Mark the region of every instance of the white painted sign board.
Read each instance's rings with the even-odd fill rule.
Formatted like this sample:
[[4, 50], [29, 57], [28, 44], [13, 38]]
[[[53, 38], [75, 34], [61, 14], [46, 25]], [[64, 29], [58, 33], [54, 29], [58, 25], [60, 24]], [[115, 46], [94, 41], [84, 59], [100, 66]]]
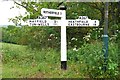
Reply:
[[65, 11], [61, 10], [57, 10], [53, 9], [42, 8], [41, 10], [41, 14], [44, 16], [48, 16], [59, 17], [63, 17], [63, 12]]
[[27, 25], [32, 26], [61, 26], [61, 20], [56, 20], [44, 19], [30, 19], [29, 22], [29, 24]]
[[30, 19], [29, 22], [29, 26], [61, 26], [63, 24], [66, 26], [74, 27], [74, 26], [78, 27], [82, 26], [83, 27], [87, 26], [86, 27], [90, 26], [94, 26], [95, 27], [99, 26], [99, 21], [97, 20], [89, 20], [91, 19], [87, 20], [77, 20], [79, 19], [75, 20], [65, 20], [63, 23], [62, 20], [58, 20], [44, 19]]
[[87, 19], [89, 20], [83, 20], [78, 19], [74, 20], [67, 20], [66, 24], [68, 24], [65, 26], [73, 26], [71, 27], [75, 26], [79, 27], [77, 26], [85, 26], [83, 27], [87, 26], [85, 27], [91, 26], [95, 26], [96, 28], [99, 24], [99, 21], [97, 20], [93, 20]]

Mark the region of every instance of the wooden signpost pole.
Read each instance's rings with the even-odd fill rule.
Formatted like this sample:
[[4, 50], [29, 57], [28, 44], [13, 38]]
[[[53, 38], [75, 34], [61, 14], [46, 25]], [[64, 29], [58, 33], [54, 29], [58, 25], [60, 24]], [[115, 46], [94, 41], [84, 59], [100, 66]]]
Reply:
[[67, 40], [66, 35], [66, 22], [65, 24], [66, 19], [66, 15], [65, 6], [61, 6], [60, 9], [61, 10], [63, 11], [63, 16], [61, 18], [61, 69], [66, 70], [67, 68], [67, 41], [66, 38]]

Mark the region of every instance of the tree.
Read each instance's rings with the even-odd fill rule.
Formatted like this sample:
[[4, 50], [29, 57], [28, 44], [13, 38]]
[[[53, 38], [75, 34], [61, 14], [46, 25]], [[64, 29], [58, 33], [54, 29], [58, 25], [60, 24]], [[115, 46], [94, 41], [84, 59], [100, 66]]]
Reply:
[[[96, 19], [100, 20], [100, 26], [94, 30], [92, 29], [94, 28], [72, 28], [68, 27], [67, 30], [67, 36], [68, 42], [71, 42], [71, 40], [73, 37], [77, 38], [79, 42], [74, 42], [79, 44], [81, 44], [79, 43], [83, 44], [83, 37], [89, 33], [101, 35], [103, 34], [103, 31], [98, 28], [103, 28], [104, 26], [104, 12], [105, 14], [104, 9], [105, 3], [103, 2], [91, 2], [87, 3], [83, 2], [84, 3], [78, 2], [63, 2], [65, 3], [61, 3], [67, 6], [67, 11], [66, 9], [67, 15], [67, 19], [75, 19], [79, 17], [80, 16], [87, 16], [91, 19]], [[36, 18], [41, 14], [40, 11], [41, 13], [41, 8], [50, 8], [59, 9], [58, 7], [59, 3], [55, 2], [37, 2], [39, 3], [35, 2], [18, 2], [14, 0], [14, 2], [17, 6], [21, 6], [21, 7], [25, 8], [28, 14], [24, 17], [23, 18], [21, 17], [16, 17], [16, 22], [18, 22], [20, 18], [22, 18], [24, 21], [31, 18], [31, 19]], [[118, 26], [119, 21], [119, 17], [116, 16], [119, 16], [119, 5], [120, 3], [110, 3], [109, 12], [109, 29], [111, 29], [109, 33], [111, 34], [115, 34], [113, 33], [119, 28], [113, 29], [114, 24], [117, 24]], [[60, 31], [60, 28], [59, 27], [55, 28], [57, 27], [51, 27], [47, 28], [47, 29], [45, 33], [46, 37], [49, 37], [47, 36], [53, 33], [51, 31], [55, 32], [55, 36], [57, 31]], [[60, 37], [60, 33], [61, 32], [57, 33], [58, 37]], [[34, 29], [36, 29], [36, 32], [40, 27]], [[53, 19], [53, 17], [48, 17], [51, 19]], [[94, 39], [98, 39], [98, 35], [97, 37]], [[94, 32], [98, 31], [97, 32], [97, 33]], [[100, 34], [99, 32], [100, 30]], [[58, 41], [60, 41], [59, 39]], [[71, 46], [73, 46], [72, 44]], [[52, 33], [49, 33], [50, 32]]]

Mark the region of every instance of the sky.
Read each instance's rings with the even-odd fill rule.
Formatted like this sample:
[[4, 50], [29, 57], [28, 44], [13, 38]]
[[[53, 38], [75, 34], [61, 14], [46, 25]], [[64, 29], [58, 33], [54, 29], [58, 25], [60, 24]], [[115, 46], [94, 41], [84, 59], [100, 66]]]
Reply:
[[14, 8], [10, 9], [13, 5], [14, 7], [14, 2], [12, 1], [0, 1], [0, 25], [15, 25], [11, 22], [13, 21], [9, 22], [9, 18], [14, 18], [16, 16], [20, 15], [20, 14], [24, 16], [25, 14], [25, 9], [24, 8], [18, 9], [19, 8]]

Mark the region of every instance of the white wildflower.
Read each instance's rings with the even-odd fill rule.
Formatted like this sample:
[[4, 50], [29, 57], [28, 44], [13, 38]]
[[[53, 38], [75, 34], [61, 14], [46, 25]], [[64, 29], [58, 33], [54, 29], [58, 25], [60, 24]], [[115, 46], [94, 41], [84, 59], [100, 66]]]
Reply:
[[68, 44], [71, 44], [71, 42], [68, 42]]
[[50, 37], [55, 36], [55, 34], [50, 34]]
[[78, 49], [74, 48], [73, 47], [73, 51], [78, 51]]
[[58, 39], [58, 37], [55, 37], [55, 39]]
[[51, 41], [51, 39], [48, 39], [48, 41]]
[[75, 40], [74, 36], [71, 40]]
[[77, 41], [79, 39], [74, 39]]

